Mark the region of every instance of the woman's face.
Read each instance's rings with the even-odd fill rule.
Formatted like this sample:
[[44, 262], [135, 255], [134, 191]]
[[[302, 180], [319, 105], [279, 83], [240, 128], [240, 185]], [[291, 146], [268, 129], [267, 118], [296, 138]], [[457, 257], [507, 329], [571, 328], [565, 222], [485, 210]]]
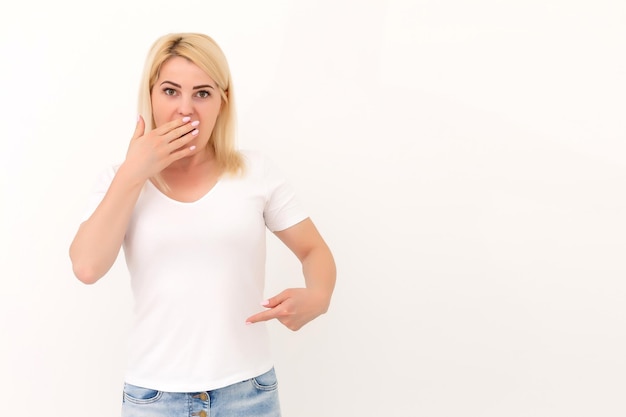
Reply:
[[156, 128], [167, 122], [187, 116], [191, 117], [191, 122], [199, 119], [200, 123], [197, 128], [199, 132], [197, 137], [190, 143], [200, 148], [207, 145], [221, 107], [221, 99], [217, 85], [205, 72], [196, 65], [183, 57], [172, 57], [163, 64], [158, 78], [151, 91], [152, 109]]

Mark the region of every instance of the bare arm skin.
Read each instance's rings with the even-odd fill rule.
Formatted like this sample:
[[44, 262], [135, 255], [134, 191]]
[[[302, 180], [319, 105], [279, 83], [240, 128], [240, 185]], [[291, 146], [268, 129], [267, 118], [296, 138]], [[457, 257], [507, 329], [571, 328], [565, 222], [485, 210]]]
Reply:
[[108, 272], [119, 254], [131, 215], [142, 188], [146, 181], [176, 160], [192, 154], [195, 150], [184, 146], [195, 137], [190, 133], [195, 129], [188, 121], [178, 120], [166, 124], [144, 135], [145, 125], [143, 119], [139, 118], [134, 135], [131, 140], [126, 158], [120, 167], [102, 201], [88, 220], [81, 224], [70, 246], [69, 253], [74, 273], [79, 280], [86, 284], [93, 284]]
[[269, 299], [264, 305], [267, 309], [248, 318], [247, 323], [253, 323], [274, 319], [278, 320], [289, 329], [294, 331], [298, 330], [311, 321], [328, 310], [336, 279], [336, 266], [330, 250], [310, 218], [275, 234], [296, 256], [301, 261], [306, 288], [290, 288]]
[[86, 284], [93, 284], [106, 274], [115, 261], [119, 253], [130, 217], [142, 187], [143, 183], [136, 181], [132, 183], [129, 179], [126, 171], [121, 166], [109, 189], [98, 207], [89, 219], [81, 224], [70, 247], [70, 255], [74, 273], [79, 280]]

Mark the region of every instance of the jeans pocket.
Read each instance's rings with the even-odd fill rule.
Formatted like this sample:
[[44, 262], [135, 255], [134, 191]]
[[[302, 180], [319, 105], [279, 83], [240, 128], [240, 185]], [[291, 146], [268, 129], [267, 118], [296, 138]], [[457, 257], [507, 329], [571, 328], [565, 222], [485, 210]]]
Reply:
[[267, 372], [254, 378], [252, 378], [252, 382], [256, 388], [260, 390], [269, 391], [277, 389], [278, 384], [277, 379], [274, 368]]
[[163, 394], [163, 391], [154, 390], [125, 383], [124, 386], [124, 400], [137, 404], [148, 404], [153, 403], [159, 400]]

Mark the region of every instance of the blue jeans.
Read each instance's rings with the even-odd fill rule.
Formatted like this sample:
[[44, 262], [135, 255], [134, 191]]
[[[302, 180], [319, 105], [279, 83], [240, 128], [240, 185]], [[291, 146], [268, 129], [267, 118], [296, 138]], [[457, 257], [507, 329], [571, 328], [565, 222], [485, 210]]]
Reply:
[[280, 411], [277, 386], [277, 381], [274, 369], [271, 370], [257, 377], [214, 390], [210, 391], [190, 393], [173, 393], [154, 390], [128, 384], [124, 384], [122, 408], [122, 417], [280, 417]]

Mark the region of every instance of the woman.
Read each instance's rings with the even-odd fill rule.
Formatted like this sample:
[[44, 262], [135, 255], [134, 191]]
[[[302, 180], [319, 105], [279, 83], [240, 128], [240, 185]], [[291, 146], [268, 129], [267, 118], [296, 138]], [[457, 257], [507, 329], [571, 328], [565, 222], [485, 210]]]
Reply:
[[[104, 174], [69, 250], [75, 276], [88, 285], [96, 282], [109, 271], [123, 244], [135, 301], [135, 318], [130, 338], [129, 358], [124, 387], [122, 416], [280, 416], [277, 384], [269, 349], [265, 321], [275, 319], [294, 331], [328, 310], [336, 275], [332, 253], [295, 198], [293, 191], [267, 158], [258, 152], [236, 150], [234, 136], [235, 113], [233, 91], [228, 63], [218, 45], [204, 34], [183, 33], [167, 35], [155, 41], [148, 55], [140, 89], [138, 122], [124, 161]], [[301, 261], [306, 288], [289, 288], [263, 302], [266, 228], [273, 232]]]

